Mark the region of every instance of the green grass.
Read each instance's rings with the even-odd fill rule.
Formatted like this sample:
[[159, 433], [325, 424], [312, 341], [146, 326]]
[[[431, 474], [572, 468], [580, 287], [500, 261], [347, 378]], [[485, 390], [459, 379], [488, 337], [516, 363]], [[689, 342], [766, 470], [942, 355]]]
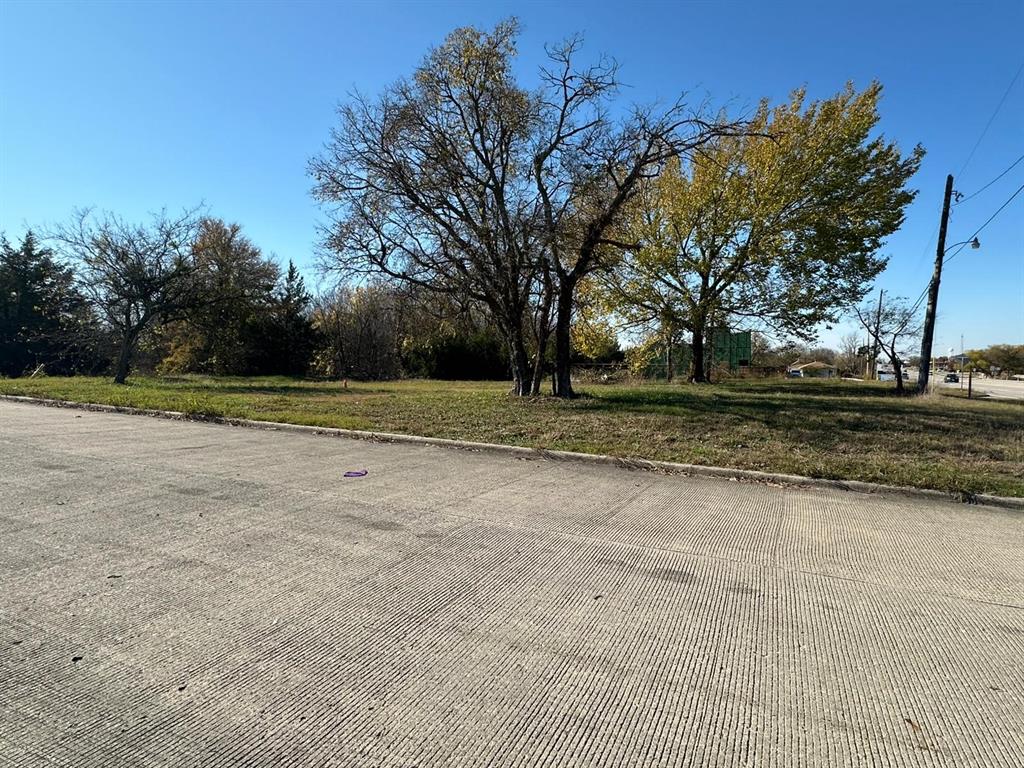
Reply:
[[126, 386], [116, 386], [107, 379], [79, 377], [0, 380], [0, 393], [314, 425], [403, 433], [798, 474], [824, 478], [851, 479], [960, 492], [1024, 496], [1024, 404], [945, 397], [897, 398], [888, 384], [789, 380], [749, 381], [703, 386], [679, 385], [587, 386], [581, 398], [567, 402], [549, 398], [516, 399], [507, 395], [507, 385], [499, 383], [415, 381], [340, 384], [274, 377], [248, 378], [182, 376], [163, 378], [133, 377]]

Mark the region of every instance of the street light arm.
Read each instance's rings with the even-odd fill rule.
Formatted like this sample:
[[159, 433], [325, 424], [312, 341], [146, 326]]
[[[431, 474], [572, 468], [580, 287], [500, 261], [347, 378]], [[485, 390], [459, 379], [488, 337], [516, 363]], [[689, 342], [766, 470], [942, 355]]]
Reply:
[[964, 241], [947, 246], [944, 250], [944, 252], [951, 250], [951, 249], [959, 246], [964, 245], [969, 243], [972, 249], [980, 249], [980, 243], [979, 238], [975, 237], [970, 240]]

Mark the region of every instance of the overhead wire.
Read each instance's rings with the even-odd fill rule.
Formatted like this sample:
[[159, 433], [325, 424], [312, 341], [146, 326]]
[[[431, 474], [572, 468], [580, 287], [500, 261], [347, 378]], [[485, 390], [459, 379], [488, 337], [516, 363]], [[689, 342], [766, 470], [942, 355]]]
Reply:
[[[945, 265], [957, 255], [979, 235], [1024, 189], [1024, 183], [1014, 191], [1008, 199], [1004, 201], [988, 219], [969, 237], [963, 242], [958, 244], [957, 248], [954, 252], [943, 258], [942, 264]], [[915, 311], [920, 305], [930, 288], [930, 283], [922, 292], [913, 305], [911, 311]]]
[[[1024, 69], [1024, 62], [1023, 60], [985, 125], [979, 137], [973, 146], [967, 158], [954, 178], [960, 178], [970, 163], [992, 124], [999, 113], [1002, 107]], [[957, 205], [977, 195], [1018, 164], [1024, 157], [1023, 155], [1001, 174], [984, 186], [973, 193], [967, 198], [963, 198], [957, 201]], [[918, 259], [919, 265], [938, 232], [938, 226], [927, 242]], [[917, 309], [924, 297], [928, 292], [930, 286], [926, 286], [913, 306], [913, 310]], [[1020, 191], [1019, 189], [989, 220], [999, 213]], [[973, 241], [976, 232], [967, 242]], [[943, 260], [943, 264], [947, 262], [949, 257]], [[982, 228], [989, 223], [988, 220]]]
[[1023, 161], [1024, 161], [1024, 153], [1008, 167], [998, 175], [986, 184], [966, 197], [960, 197], [953, 205], [959, 205], [975, 197], [985, 190], [1004, 176], [1017, 165]]
[[977, 150], [992, 124], [999, 113], [1002, 107], [1024, 69], [1024, 62], [1022, 62], [989, 119], [985, 125], [980, 136], [974, 145], [967, 159], [964, 164], [956, 175], [956, 178], [961, 177], [973, 158]]
[[1014, 198], [1024, 190], [1024, 184], [1022, 184], [971, 236], [965, 242], [960, 245], [958, 249], [948, 256], [943, 259], [943, 264], [947, 263], [953, 258], [969, 244], [973, 241], [976, 236], [1003, 210], [1010, 204]]

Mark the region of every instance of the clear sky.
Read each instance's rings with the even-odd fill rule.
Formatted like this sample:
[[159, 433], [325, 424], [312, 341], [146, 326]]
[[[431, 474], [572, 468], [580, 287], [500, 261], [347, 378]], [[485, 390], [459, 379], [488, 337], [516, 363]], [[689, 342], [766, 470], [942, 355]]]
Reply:
[[[893, 258], [879, 285], [892, 294], [917, 299], [930, 275], [945, 174], [954, 173], [956, 189], [969, 196], [1024, 154], [1024, 74], [1007, 90], [1024, 61], [1024, 0], [888, 2], [530, 2], [504, 3], [126, 2], [102, 4], [0, 1], [0, 227], [10, 238], [65, 218], [75, 206], [94, 205], [131, 217], [205, 202], [212, 214], [241, 223], [253, 241], [282, 260], [295, 259], [315, 284], [312, 256], [319, 211], [310, 197], [305, 165], [326, 139], [337, 103], [354, 87], [369, 93], [410, 72], [428, 48], [457, 25], [490, 25], [503, 16], [518, 15], [523, 25], [519, 63], [525, 82], [533, 78], [545, 42], [584, 32], [589, 53], [616, 56], [630, 101], [670, 100], [683, 90], [741, 110], [764, 96], [778, 101], [803, 83], [813, 97], [830, 96], [849, 80], [862, 87], [875, 77], [885, 85], [881, 129], [908, 150], [919, 141], [929, 152], [913, 185], [921, 191], [902, 228], [883, 249]], [[944, 271], [936, 342], [937, 353], [965, 346], [1024, 342], [1024, 192], [981, 232], [982, 249], [961, 252]], [[1023, 161], [988, 189], [954, 209], [948, 243], [966, 240], [1024, 181]], [[840, 329], [823, 334], [822, 341], [835, 343]]]

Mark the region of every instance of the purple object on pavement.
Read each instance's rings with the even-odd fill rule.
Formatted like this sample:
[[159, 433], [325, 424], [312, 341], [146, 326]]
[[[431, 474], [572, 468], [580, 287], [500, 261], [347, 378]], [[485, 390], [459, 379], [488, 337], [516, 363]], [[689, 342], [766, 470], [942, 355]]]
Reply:
[[344, 477], [349, 478], [366, 476], [368, 474], [368, 470], [356, 470], [348, 471], [344, 473]]

